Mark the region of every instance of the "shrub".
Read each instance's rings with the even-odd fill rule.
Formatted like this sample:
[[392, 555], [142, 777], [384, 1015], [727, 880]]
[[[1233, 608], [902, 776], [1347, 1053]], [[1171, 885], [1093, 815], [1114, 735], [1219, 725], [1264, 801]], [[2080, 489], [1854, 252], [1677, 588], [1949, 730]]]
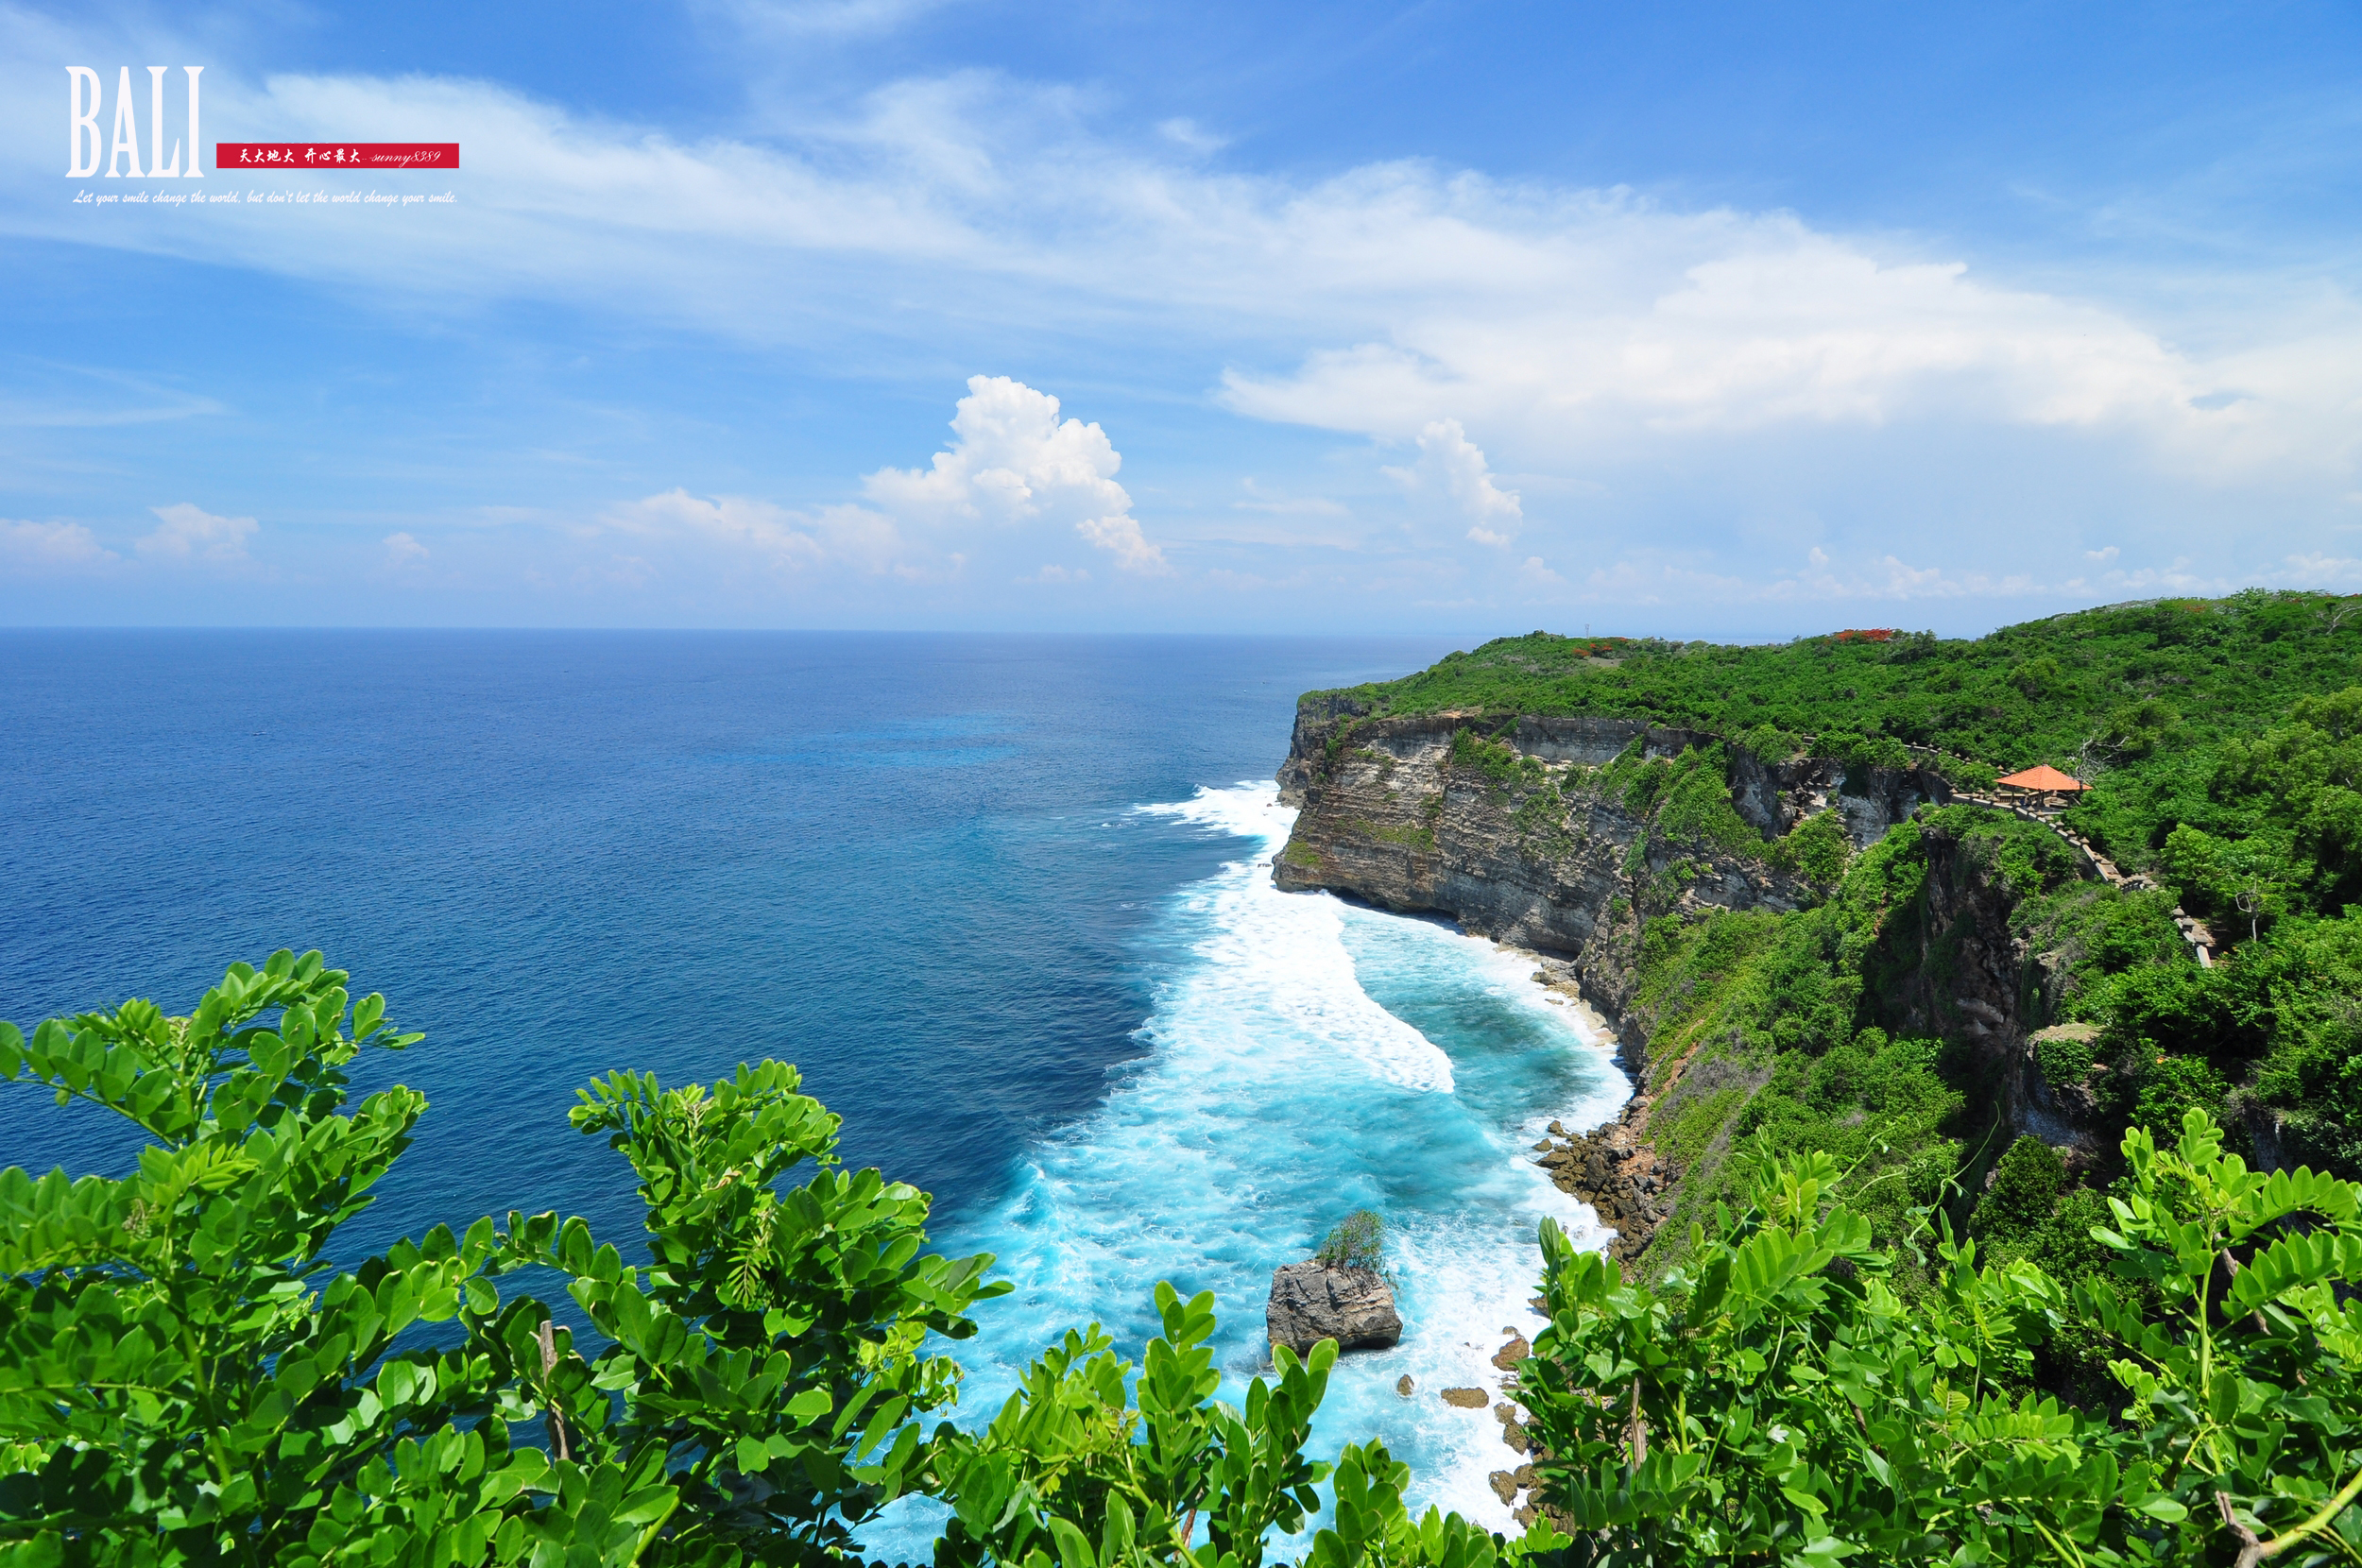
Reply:
[[1355, 1210], [1331, 1228], [1316, 1253], [1318, 1261], [1330, 1268], [1376, 1270], [1382, 1266], [1384, 1248], [1384, 1221], [1378, 1213], [1365, 1208]]
[[1825, 892], [1840, 882], [1853, 848], [1840, 813], [1832, 810], [1819, 812], [1796, 824], [1788, 833], [1769, 846], [1765, 859], [1777, 869], [1801, 875], [1811, 886]]
[[2064, 1167], [2056, 1152], [2039, 1138], [2022, 1134], [1994, 1167], [1994, 1179], [1977, 1203], [1970, 1224], [1979, 1236], [1994, 1228], [2028, 1229], [2050, 1216], [2065, 1180]]
[[[1687, 1260], [1652, 1288], [1625, 1283], [1619, 1266], [1543, 1224], [1546, 1304], [1550, 1320], [1518, 1375], [1539, 1449], [1542, 1501], [1576, 1531], [1571, 1563], [2129, 1563], [2352, 1559], [2362, 1538], [2362, 1186], [2303, 1170], [2259, 1176], [2224, 1151], [2214, 1121], [2193, 1109], [2169, 1148], [2136, 1127], [2121, 1146], [2129, 1176], [2092, 1235], [2111, 1257], [2110, 1272], [2067, 1290], [2033, 1262], [1980, 1263], [1976, 1244], [1941, 1236], [1939, 1289], [1907, 1309], [1834, 1161], [1823, 1153], [1760, 1163], [1744, 1205], [1693, 1231]], [[2088, 1332], [2103, 1347], [2123, 1420], [2088, 1415], [2034, 1393], [2012, 1398], [2041, 1343], [2065, 1328]]]
[[[282, 950], [258, 970], [239, 963], [182, 1018], [143, 1001], [39, 1026], [31, 1040], [0, 1024], [0, 1076], [131, 1118], [154, 1139], [128, 1178], [0, 1172], [1, 1539], [37, 1543], [33, 1560], [249, 1561], [670, 1561], [836, 1554], [860, 1522], [910, 1487], [921, 1450], [916, 1416], [953, 1398], [960, 1369], [922, 1346], [972, 1334], [968, 1306], [1007, 1287], [984, 1282], [988, 1256], [953, 1260], [921, 1253], [928, 1199], [908, 1185], [835, 1170], [836, 1117], [798, 1092], [795, 1068], [766, 1062], [714, 1086], [661, 1090], [653, 1076], [619, 1074], [584, 1091], [574, 1125], [608, 1135], [639, 1173], [654, 1259], [634, 1269], [577, 1219], [513, 1214], [402, 1242], [347, 1270], [327, 1263], [331, 1241], [403, 1150], [427, 1101], [398, 1085], [346, 1112], [347, 1069], [365, 1049], [406, 1048], [375, 994], [350, 1005], [345, 973]], [[556, 1274], [606, 1344], [586, 1358], [542, 1300], [495, 1285], [519, 1270]], [[547, 1450], [514, 1443], [518, 1423], [539, 1429]], [[811, 1178], [783, 1193], [775, 1185], [801, 1166]], [[447, 1325], [428, 1349], [413, 1325]]]

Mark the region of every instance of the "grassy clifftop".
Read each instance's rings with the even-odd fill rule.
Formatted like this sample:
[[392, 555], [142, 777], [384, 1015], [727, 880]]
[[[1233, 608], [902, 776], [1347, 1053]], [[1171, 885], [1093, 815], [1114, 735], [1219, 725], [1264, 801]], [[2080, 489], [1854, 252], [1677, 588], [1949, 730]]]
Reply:
[[2260, 730], [2300, 698], [2351, 685], [2362, 670], [2362, 598], [2255, 590], [2221, 600], [2176, 599], [2092, 609], [2002, 629], [1974, 640], [1868, 628], [1762, 647], [1534, 634], [1492, 641], [1408, 677], [1314, 696], [1344, 696], [1379, 715], [1448, 710], [1639, 717], [1737, 737], [1764, 725], [1791, 736], [1844, 734], [1939, 748], [2004, 768], [2144, 758], [2168, 742], [2206, 741]]

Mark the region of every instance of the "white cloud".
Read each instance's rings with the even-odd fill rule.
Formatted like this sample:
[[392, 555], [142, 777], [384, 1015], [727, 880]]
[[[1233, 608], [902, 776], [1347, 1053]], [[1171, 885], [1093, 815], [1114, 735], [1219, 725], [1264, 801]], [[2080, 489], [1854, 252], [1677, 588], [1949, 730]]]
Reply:
[[77, 523], [0, 520], [0, 559], [16, 568], [39, 571], [68, 571], [95, 570], [120, 560], [114, 552], [104, 547], [89, 528]]
[[[1006, 377], [973, 376], [950, 423], [955, 438], [923, 469], [882, 468], [862, 479], [863, 502], [799, 509], [745, 496], [700, 497], [679, 487], [609, 508], [600, 526], [642, 538], [718, 549], [726, 558], [755, 561], [785, 577], [803, 577], [832, 571], [916, 581], [959, 576], [980, 552], [1027, 552], [1074, 537], [1112, 554], [1119, 570], [1140, 575], [1167, 575], [1172, 569], [1130, 513], [1131, 497], [1114, 478], [1122, 460], [1099, 424], [1059, 418], [1059, 400]], [[1053, 563], [1027, 581], [1087, 582], [1087, 570]]]
[[1166, 140], [1193, 153], [1202, 155], [1216, 152], [1227, 145], [1229, 139], [1207, 131], [1193, 120], [1186, 117], [1174, 117], [1158, 123], [1156, 129]]
[[2117, 558], [2120, 553], [2119, 547], [2110, 545], [2097, 550], [2087, 551], [2083, 553], [2086, 559], [2102, 563], [2112, 562]]
[[[1111, 440], [1014, 380], [972, 384], [950, 447], [928, 466], [880, 469], [841, 505], [797, 510], [754, 497], [671, 489], [615, 508], [586, 526], [668, 587], [759, 564], [762, 582], [848, 576], [1007, 581], [1041, 563], [1155, 576], [1186, 549], [1190, 583], [1285, 577], [1307, 543], [1385, 560], [1390, 592], [1426, 592], [1446, 565], [1511, 586], [1521, 548], [1601, 592], [1662, 592], [1659, 603], [2079, 593], [2128, 595], [2223, 579], [2234, 557], [2312, 571], [2361, 497], [2362, 316], [2342, 276], [2103, 274], [2035, 256], [2047, 283], [1966, 262], [1975, 245], [1832, 231], [1803, 213], [1673, 208], [1628, 191], [1509, 181], [1417, 162], [1372, 164], [1324, 178], [1229, 174], [1203, 158], [1214, 139], [1193, 123], [1100, 134], [1089, 92], [971, 73], [888, 83], [839, 111], [808, 108], [695, 137], [586, 114], [481, 80], [257, 75], [222, 59], [206, 75], [207, 124], [325, 139], [358, 124], [408, 125], [471, 148], [460, 202], [397, 213], [226, 204], [191, 222], [92, 224], [58, 197], [55, 60], [180, 57], [164, 40], [134, 46], [101, 9], [72, 24], [0, 6], [0, 231], [74, 245], [120, 247], [294, 279], [374, 310], [502, 321], [493, 305], [528, 300], [752, 345], [873, 346], [888, 336], [989, 366], [1020, 331], [1047, 361], [1084, 336], [1163, 394], [1203, 390], [1242, 417], [1418, 448], [1399, 472], [1484, 554], [1369, 526], [1309, 541], [1286, 515], [1344, 516], [1318, 495], [1339, 473], [1257, 453], [1274, 488], [1223, 504], [1229, 542], [1185, 504], [1159, 505], [1155, 540], [1142, 532]], [[739, 6], [749, 27], [811, 36], [890, 27], [917, 9], [896, 0]], [[2092, 496], [2146, 521], [2136, 548], [2196, 561], [2134, 570], [2083, 547]], [[250, 536], [193, 533], [165, 520], [140, 550], [153, 558], [235, 558]], [[1357, 446], [1342, 495], [1357, 494], [1379, 458]], [[1552, 507], [1587, 485], [1580, 540]], [[209, 195], [259, 182], [232, 172], [208, 177]], [[1198, 493], [1221, 497], [1237, 469], [1212, 474]], [[1787, 569], [1817, 538], [1814, 571]]]
[[[603, 520], [609, 528], [641, 538], [706, 547], [731, 560], [751, 560], [776, 573], [793, 577], [830, 567], [847, 568], [864, 574], [916, 577], [958, 568], [959, 556], [941, 558], [906, 541], [891, 518], [857, 505], [831, 505], [802, 512], [762, 499], [726, 495], [705, 499], [679, 487], [611, 508]], [[642, 558], [633, 570], [642, 581], [657, 574], [658, 569]]]
[[1457, 510], [1470, 521], [1467, 538], [1493, 547], [1507, 547], [1514, 536], [1495, 528], [1508, 529], [1523, 521], [1519, 493], [1498, 488], [1482, 450], [1467, 439], [1461, 422], [1454, 418], [1429, 421], [1417, 435], [1418, 460], [1409, 468], [1385, 467], [1380, 470], [1412, 495], [1430, 492], [1448, 497]]
[[2289, 555], [2284, 563], [2297, 583], [2306, 586], [2341, 586], [2362, 581], [2362, 559], [2334, 556], [2324, 552]]
[[240, 563], [248, 559], [247, 542], [260, 528], [252, 517], [235, 518], [211, 514], [187, 502], [150, 509], [160, 520], [159, 528], [136, 540], [136, 548], [144, 557], [171, 562], [203, 561], [217, 564]]
[[423, 565], [429, 558], [430, 551], [407, 531], [401, 531], [386, 536], [382, 541], [386, 567], [394, 570]]
[[[1448, 417], [1475, 425], [1520, 470], [1560, 469], [1719, 434], [1790, 425], [1872, 429], [1914, 419], [2136, 438], [2152, 469], [2210, 478], [2351, 475], [2362, 432], [2362, 309], [2335, 282], [2151, 290], [2172, 320], [1977, 275], [1960, 258], [1826, 231], [1793, 213], [1673, 210], [1623, 192], [1512, 183], [1415, 162], [1371, 164], [1319, 181], [1209, 172], [1187, 150], [1203, 132], [1170, 121], [1157, 144], [1093, 134], [1070, 91], [974, 74], [887, 83], [835, 120], [802, 120], [779, 136], [680, 141], [655, 128], [588, 119], [498, 85], [445, 77], [245, 77], [227, 61], [206, 79], [209, 117], [325, 138], [357, 123], [429, 126], [472, 149], [463, 201], [394, 215], [365, 209], [209, 208], [203, 224], [95, 226], [51, 198], [48, 60], [77, 57], [85, 36], [23, 11], [0, 10], [0, 125], [26, 153], [1, 167], [0, 224], [14, 232], [138, 247], [311, 279], [402, 308], [461, 309], [488, 298], [562, 300], [764, 343], [899, 331], [928, 343], [982, 319], [1081, 324], [1139, 343], [1233, 345], [1221, 396], [1247, 416], [1402, 440]], [[744, 8], [762, 26], [828, 30], [890, 25], [907, 6], [854, 2]]]
[[1171, 571], [1159, 547], [1146, 538], [1130, 512], [1132, 498], [1115, 479], [1122, 460], [1100, 424], [1059, 419], [1059, 400], [1006, 377], [971, 376], [951, 422], [955, 441], [924, 469], [881, 469], [864, 479], [865, 495], [880, 510], [936, 526], [972, 520], [999, 527], [1040, 523], [1070, 528], [1077, 537], [1114, 554], [1120, 570], [1157, 575]]
[[1095, 546], [1114, 554], [1120, 570], [1149, 575], [1169, 575], [1172, 570], [1158, 545], [1146, 539], [1136, 518], [1113, 515], [1077, 522], [1076, 533]]

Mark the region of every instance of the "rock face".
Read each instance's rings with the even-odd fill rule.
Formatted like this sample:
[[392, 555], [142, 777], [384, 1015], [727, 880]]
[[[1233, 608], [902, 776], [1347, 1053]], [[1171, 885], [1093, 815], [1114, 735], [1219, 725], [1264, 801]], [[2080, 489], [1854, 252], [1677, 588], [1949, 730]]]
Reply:
[[1403, 1326], [1390, 1287], [1377, 1270], [1334, 1268], [1313, 1261], [1275, 1269], [1267, 1311], [1267, 1336], [1274, 1346], [1284, 1344], [1302, 1355], [1323, 1338], [1335, 1338], [1341, 1350], [1391, 1347], [1400, 1340]]
[[[1758, 859], [1698, 844], [1670, 844], [1586, 773], [1637, 743], [1644, 758], [1677, 758], [1686, 748], [1718, 743], [1717, 736], [1624, 719], [1525, 717], [1497, 737], [1515, 756], [1546, 765], [1548, 785], [1506, 780], [1453, 760], [1453, 736], [1476, 716], [1449, 711], [1399, 718], [1364, 718], [1338, 698], [1300, 704], [1290, 756], [1278, 774], [1284, 800], [1301, 809], [1289, 843], [1274, 862], [1276, 885], [1292, 891], [1326, 888], [1397, 911], [1446, 912], [1469, 931], [1568, 959], [1583, 996], [1612, 1016], [1630, 1001], [1642, 923], [1652, 915], [1707, 908], [1793, 910], [1810, 901], [1810, 889]], [[1727, 742], [1733, 810], [1766, 839], [1785, 833], [1806, 815], [1835, 808], [1857, 845], [1872, 842], [1924, 803], [1950, 798], [1941, 777], [1919, 770], [1874, 770], [1849, 781], [1841, 762], [1806, 758], [1770, 764]]]
[[[1635, 745], [1641, 759], [1676, 759], [1688, 747], [1723, 743], [1730, 805], [1741, 822], [1770, 841], [1817, 811], [1835, 810], [1857, 849], [1952, 793], [1939, 774], [1919, 768], [1848, 770], [1834, 759], [1800, 758], [1771, 763], [1725, 738], [1629, 719], [1522, 716], [1511, 725], [1468, 712], [1371, 718], [1347, 695], [1300, 703], [1280, 791], [1300, 814], [1273, 872], [1287, 891], [1328, 890], [1396, 911], [1444, 912], [1468, 930], [1544, 954], [1541, 981], [1603, 1014], [1637, 1091], [1617, 1121], [1574, 1137], [1560, 1129], [1535, 1150], [1557, 1186], [1587, 1201], [1617, 1234], [1609, 1248], [1618, 1259], [1635, 1259], [1674, 1207], [1673, 1187], [1684, 1173], [1655, 1152], [1648, 1133], [1655, 1112], [1677, 1115], [1700, 1097], [1763, 1084], [1730, 1062], [1651, 1062], [1652, 1012], [1635, 997], [1642, 933], [1649, 919], [1724, 909], [1787, 912], [1812, 902], [1812, 889], [1743, 846], [1671, 841], [1596, 771]], [[2050, 1015], [2043, 962], [2011, 937], [2006, 895], [1940, 831], [1923, 824], [1931, 871], [1924, 944], [1884, 1010], [1914, 1031], [1969, 1040], [1997, 1066], [2006, 1119], [2055, 1145], [2077, 1145], [2075, 1104], [2043, 1083], [2027, 1034]], [[1487, 739], [1474, 759], [1455, 759], [1454, 736], [1465, 727]]]

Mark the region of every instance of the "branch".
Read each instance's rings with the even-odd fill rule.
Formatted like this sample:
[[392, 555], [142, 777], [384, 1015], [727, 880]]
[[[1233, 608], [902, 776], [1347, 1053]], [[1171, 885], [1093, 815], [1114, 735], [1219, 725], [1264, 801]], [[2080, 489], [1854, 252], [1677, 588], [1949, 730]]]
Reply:
[[2216, 1492], [2217, 1503], [2225, 1522], [2243, 1544], [2235, 1568], [2258, 1568], [2259, 1564], [2327, 1527], [2362, 1491], [2362, 1470], [2358, 1470], [2353, 1478], [2314, 1515], [2288, 1530], [2278, 1533], [2269, 1542], [2259, 1542], [2252, 1532], [2234, 1518], [2229, 1495], [2219, 1491]]

